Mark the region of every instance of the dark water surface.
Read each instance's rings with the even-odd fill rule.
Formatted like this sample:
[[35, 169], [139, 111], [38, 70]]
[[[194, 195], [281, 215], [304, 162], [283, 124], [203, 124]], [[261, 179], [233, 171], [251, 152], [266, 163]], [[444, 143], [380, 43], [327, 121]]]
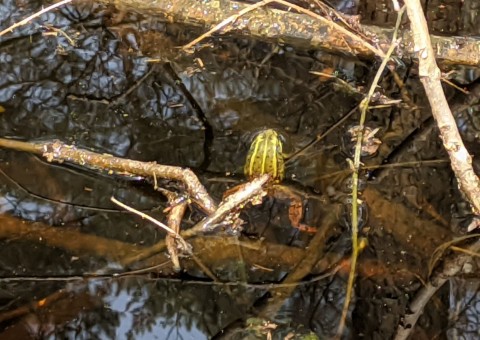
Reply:
[[[349, 259], [351, 190], [348, 158], [352, 157], [352, 140], [347, 131], [358, 123], [357, 111], [318, 142], [311, 144], [359, 104], [380, 63], [331, 55], [321, 51], [297, 51], [293, 47], [224, 36], [210, 40], [213, 44], [189, 56], [177, 49], [202, 32], [88, 2], [63, 7], [0, 38], [0, 136], [29, 141], [58, 140], [94, 151], [132, 159], [191, 168], [218, 202], [226, 189], [245, 180], [242, 171], [248, 147], [255, 133], [266, 128], [276, 129], [285, 141], [285, 151], [294, 157], [287, 160], [285, 185], [302, 197], [305, 207], [304, 223], [325, 231], [326, 239], [319, 253], [323, 254], [301, 284], [276, 307], [278, 291], [268, 284], [281, 282], [312, 249], [308, 247], [313, 235], [292, 228], [288, 215], [290, 199], [266, 197], [262, 205], [247, 209], [242, 217], [246, 221], [241, 239], [222, 234], [192, 239], [194, 258], [182, 258], [183, 271], [175, 273], [166, 252], [141, 263], [123, 265], [122, 259], [165, 238], [165, 233], [146, 221], [120, 209], [109, 200], [112, 196], [163, 221], [168, 201], [154, 189], [150, 179], [116, 176], [67, 164], [51, 164], [36, 156], [12, 150], [0, 150], [0, 210], [3, 216], [0, 243], [0, 338], [154, 339], [265, 338], [269, 332], [276, 338], [328, 337], [334, 336], [343, 304], [348, 270], [341, 264]], [[361, 236], [369, 240], [360, 256], [355, 297], [347, 324], [346, 338], [392, 339], [413, 295], [427, 278], [429, 259], [438, 245], [464, 233], [472, 217], [452, 174], [412, 60], [391, 64], [404, 84], [401, 89], [392, 72], [384, 72], [378, 93], [402, 102], [369, 110], [367, 125], [382, 142], [378, 152], [361, 160], [368, 169], [361, 172]], [[428, 307], [414, 338], [423, 339], [463, 336], [469, 339], [478, 336], [478, 281], [459, 278], [451, 281]], [[435, 33], [479, 35], [474, 2], [465, 0], [459, 9], [450, 1], [444, 6], [456, 8], [455, 23], [445, 17], [451, 13], [436, 3], [429, 3]], [[478, 99], [474, 97], [466, 107], [464, 94], [445, 86], [467, 145], [474, 156], [478, 151]], [[0, 30], [38, 10], [41, 1], [6, 1], [0, 4]], [[332, 4], [348, 13], [362, 12], [365, 22], [387, 25], [395, 21], [370, 2], [337, 1]], [[475, 92], [478, 70], [449, 66], [458, 73], [454, 80]], [[194, 207], [186, 212], [182, 228], [191, 227], [205, 215]], [[159, 181], [160, 186], [183, 193], [183, 186], [171, 181]], [[343, 83], [310, 72], [334, 73]], [[214, 283], [199, 262], [208, 268], [219, 281]]]

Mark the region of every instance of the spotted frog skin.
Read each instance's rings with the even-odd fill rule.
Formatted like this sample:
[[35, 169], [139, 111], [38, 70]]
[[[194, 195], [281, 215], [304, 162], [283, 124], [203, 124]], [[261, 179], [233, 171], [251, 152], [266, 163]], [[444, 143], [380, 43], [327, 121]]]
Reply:
[[285, 176], [285, 168], [283, 150], [283, 144], [277, 132], [272, 129], [268, 129], [261, 132], [256, 136], [251, 145], [246, 160], [244, 170], [245, 175], [250, 179], [257, 177], [264, 174], [269, 174], [274, 182], [281, 182]]
[[312, 233], [316, 232], [317, 229], [301, 223], [303, 216], [303, 205], [302, 198], [287, 187], [279, 184], [285, 178], [285, 166], [283, 150], [283, 142], [279, 134], [274, 129], [266, 129], [256, 135], [252, 143], [248, 152], [244, 168], [244, 173], [250, 180], [264, 174], [268, 174], [272, 177], [267, 188], [268, 195], [273, 196], [279, 199], [285, 199], [290, 200], [288, 215], [292, 226], [302, 231]]

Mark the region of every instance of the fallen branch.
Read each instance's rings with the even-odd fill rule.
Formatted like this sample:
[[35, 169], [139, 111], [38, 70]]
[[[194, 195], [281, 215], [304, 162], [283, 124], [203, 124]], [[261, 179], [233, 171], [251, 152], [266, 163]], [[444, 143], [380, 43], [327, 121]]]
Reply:
[[[167, 166], [149, 162], [143, 162], [120, 158], [109, 155], [101, 154], [86, 150], [79, 149], [70, 145], [66, 145], [60, 141], [36, 143], [24, 142], [0, 138], [0, 147], [40, 154], [50, 162], [54, 161], [59, 163], [68, 162], [95, 169], [125, 176], [138, 175], [146, 177], [171, 179], [183, 182], [188, 193], [209, 216], [192, 228], [180, 233], [181, 237], [175, 232], [162, 224], [162, 228], [175, 235], [177, 239], [187, 238], [205, 232], [212, 231], [221, 224], [234, 229], [238, 227], [241, 222], [238, 216], [242, 208], [250, 201], [258, 202], [265, 194], [263, 187], [269, 180], [269, 175], [264, 175], [254, 179], [250, 182], [243, 185], [242, 189], [227, 197], [218, 208], [196, 176], [191, 170], [173, 166]], [[161, 251], [165, 248], [165, 241], [162, 241], [134, 256], [129, 256], [122, 261], [122, 265], [128, 265], [134, 262], [144, 259]], [[154, 221], [147, 215], [140, 213], [145, 218], [158, 225], [160, 222]], [[185, 249], [187, 247], [185, 241], [183, 241]], [[116, 204], [121, 203], [116, 200]]]
[[[253, 11], [242, 16], [241, 20], [232, 21], [229, 25], [227, 30], [234, 31], [238, 34], [248, 35], [262, 40], [280, 42], [284, 44], [290, 44], [299, 48], [317, 49], [319, 48], [347, 54], [368, 57], [380, 55], [366, 45], [364, 40], [346, 35], [337, 29], [325, 18], [321, 22], [317, 17], [271, 8]], [[166, 20], [189, 25], [211, 28], [251, 5], [242, 2], [225, 0], [220, 2], [200, 2], [196, 0], [158, 1], [153, 2], [133, 0], [101, 0], [105, 3], [113, 4], [120, 9], [132, 10], [150, 16], [160, 16]], [[434, 57], [454, 64], [478, 65], [480, 61], [480, 40], [475, 38], [458, 37], [431, 36], [435, 46]], [[372, 47], [377, 51], [387, 50], [392, 36], [392, 29], [380, 28], [375, 26], [359, 25], [359, 30], [366, 36], [374, 37], [377, 47]], [[399, 37], [403, 43], [396, 50], [396, 54], [406, 57], [415, 57], [417, 53], [412, 49], [413, 38], [411, 30], [403, 30]], [[276, 2], [285, 4], [285, 0]], [[286, 5], [293, 8], [294, 4]]]
[[[0, 239], [28, 241], [41, 244], [47, 247], [61, 249], [80, 257], [93, 258], [103, 258], [112, 261], [119, 261], [135, 254], [143, 254], [144, 248], [118, 240], [112, 240], [99, 236], [84, 233], [64, 227], [60, 228], [47, 225], [40, 222], [30, 222], [14, 217], [6, 215], [0, 215]], [[238, 238], [229, 236], [215, 237], [200, 237], [189, 240], [195, 250], [195, 256], [208, 267], [221, 269], [226, 262], [238, 260], [237, 249], [239, 244], [244, 249], [245, 257], [249, 268], [257, 264], [268, 266], [289, 271], [305, 256], [303, 249], [288, 246], [248, 240], [238, 242]], [[77, 273], [76, 276], [68, 275], [62, 278], [58, 273], [54, 276], [26, 276], [20, 277], [12, 272], [12, 278], [5, 275], [0, 278], [0, 282], [23, 281], [52, 281], [57, 280], [66, 281], [91, 278], [96, 279], [100, 277], [111, 277], [102, 275], [108, 270], [102, 270], [95, 273]], [[173, 264], [170, 270], [168, 257], [163, 252], [148, 260], [149, 269], [142, 272], [152, 272], [161, 265], [162, 273], [167, 276], [176, 272]], [[186, 272], [193, 271], [198, 274], [198, 265], [185, 257], [184, 262]], [[323, 272], [329, 266], [325, 264], [316, 269], [315, 273]], [[123, 272], [116, 272], [114, 276], [123, 275], [131, 275], [132, 272]], [[57, 260], [62, 261], [62, 256]]]
[[[386, 49], [389, 45], [392, 29], [366, 25], [357, 25], [360, 31], [357, 35], [340, 26], [335, 28], [335, 23], [307, 10], [285, 1], [274, 1], [292, 8], [301, 8], [301, 13], [294, 13], [273, 8], [260, 12], [252, 12], [245, 15], [240, 20], [229, 22], [229, 30], [234, 30], [241, 34], [248, 35], [259, 39], [290, 44], [299, 48], [317, 49], [319, 48], [347, 54], [368, 57], [383, 54], [382, 49]], [[133, 10], [139, 13], [150, 16], [158, 16], [169, 22], [173, 20], [177, 23], [205, 27], [212, 27], [231, 17], [236, 20], [238, 13], [251, 5], [240, 2], [225, 0], [221, 1], [201, 2], [194, 0], [158, 1], [118, 0], [101, 0], [106, 4], [112, 4], [121, 9]], [[431, 40], [435, 47], [434, 58], [453, 64], [476, 65], [480, 64], [480, 39], [473, 37], [454, 36], [450, 37], [432, 35]], [[414, 39], [411, 30], [404, 30], [399, 37], [403, 43], [395, 49], [398, 55], [413, 58], [417, 56], [416, 50], [412, 47]], [[27, 24], [34, 18], [52, 9], [72, 1], [65, 0], [44, 9], [13, 25], [1, 32], [0, 36], [12, 31], [17, 27]], [[359, 37], [359, 35], [373, 37], [378, 47], [374, 47]], [[339, 27], [352, 34], [351, 36], [339, 31]]]
[[[168, 251], [173, 263], [175, 270], [181, 270], [175, 241], [178, 241], [178, 246], [186, 252], [190, 254], [190, 246], [186, 242], [179, 234], [180, 223], [187, 205], [186, 202], [173, 208], [168, 215], [169, 224], [175, 224], [174, 228], [170, 228], [158, 220], [123, 203], [119, 201], [112, 196], [111, 201], [128, 211], [133, 213], [151, 222], [167, 232], [166, 240]], [[167, 196], [170, 202], [171, 197]]]
[[[450, 230], [430, 219], [423, 219], [418, 216], [402, 203], [397, 202], [387, 199], [378, 191], [368, 186], [362, 193], [362, 198], [368, 206], [370, 211], [375, 213], [370, 214], [369, 219], [369, 225], [379, 228], [384, 232], [391, 234], [395, 240], [401, 243], [402, 248], [415, 255], [421, 257], [429, 257], [435, 252], [436, 248], [443, 243], [452, 239], [454, 235]], [[418, 268], [422, 275], [427, 275], [427, 268]], [[410, 236], [415, 234], [415, 238]]]
[[51, 227], [40, 222], [28, 223], [20, 219], [6, 215], [0, 215], [0, 239], [16, 239], [27, 240], [33, 242], [39, 242], [49, 247], [54, 247], [62, 249], [79, 256], [85, 254], [91, 257], [94, 256], [108, 259], [113, 261], [117, 261], [126, 256], [141, 253], [143, 248], [130, 244], [116, 240], [110, 240], [94, 235], [82, 233], [72, 229]]
[[[274, 293], [268, 304], [263, 307], [259, 313], [259, 316], [264, 318], [275, 319], [276, 315], [285, 301], [294, 291], [303, 278], [311, 274], [316, 264], [325, 254], [326, 248], [325, 246], [327, 241], [337, 232], [334, 227], [336, 223], [335, 213], [332, 211], [325, 217], [324, 221], [311, 241], [306, 249], [304, 257], [292, 272], [287, 275], [279, 289], [273, 289], [272, 292]], [[334, 270], [335, 274], [338, 270]]]
[[126, 176], [130, 176], [137, 175], [149, 178], [160, 178], [180, 181], [184, 184], [187, 192], [194, 201], [208, 214], [210, 214], [216, 211], [216, 205], [195, 174], [190, 169], [173, 166], [161, 165], [154, 162], [144, 162], [120, 158], [105, 154], [100, 154], [90, 151], [76, 148], [75, 146], [67, 145], [59, 141], [37, 143], [25, 142], [0, 138], [0, 147], [1, 147], [43, 155], [50, 162], [56, 162], [60, 163], [67, 162], [95, 169], [96, 170], [106, 171], [110, 174], [116, 174]]
[[191, 49], [195, 44], [232, 23], [240, 17], [256, 9], [273, 2], [274, 3], [285, 6], [290, 9], [293, 9], [301, 13], [313, 18], [338, 34], [343, 34], [345, 43], [347, 48], [349, 47], [345, 39], [349, 39], [365, 47], [379, 57], [384, 57], [384, 52], [373, 46], [367, 41], [356, 34], [348, 30], [342, 26], [331, 20], [329, 20], [313, 12], [295, 4], [284, 0], [264, 0], [248, 6], [236, 13], [225, 19], [207, 32], [188, 44], [184, 46], [185, 51]]
[[[217, 227], [218, 223], [236, 223], [236, 215], [243, 206], [253, 199], [255, 199], [259, 196], [263, 196], [263, 187], [269, 179], [269, 175], [265, 175], [254, 179], [244, 185], [244, 188], [229, 196], [220, 205], [216, 211], [193, 227], [180, 233], [183, 238], [186, 239], [202, 233], [206, 231], [210, 231]], [[158, 253], [164, 250], [166, 246], [165, 241], [162, 240], [138, 254], [124, 258], [121, 263], [126, 266], [145, 259]]]
[[475, 213], [480, 213], [480, 182], [473, 169], [472, 164], [472, 159], [465, 147], [460, 135], [454, 118], [450, 109], [441, 84], [441, 73], [435, 61], [435, 55], [431, 43], [426, 20], [423, 14], [422, 7], [419, 0], [406, 0], [405, 2], [415, 45], [415, 51], [418, 55], [419, 61], [419, 74], [430, 104], [433, 115], [437, 123], [444, 146], [450, 158], [452, 168], [463, 192], [466, 196], [472, 205]]
[[[423, 312], [425, 307], [435, 293], [451, 278], [452, 278], [466, 270], [465, 264], [472, 259], [472, 255], [461, 253], [452, 257], [445, 262], [442, 270], [433, 276], [426, 286], [421, 289], [409, 306], [410, 313], [406, 314], [397, 329], [397, 333], [394, 339], [397, 340], [406, 340], [411, 334], [415, 327], [416, 323]], [[470, 253], [476, 253], [480, 251], [480, 241], [477, 241], [466, 249]]]
[[[358, 54], [366, 56], [383, 55], [382, 51], [343, 27], [314, 13], [287, 1], [279, 0], [273, 2], [308, 14], [300, 14], [272, 8], [260, 11], [245, 11], [253, 5], [235, 1], [207, 2], [201, 2], [194, 0], [163, 1], [149, 2], [134, 0], [102, 0], [106, 3], [115, 5], [120, 9], [133, 10], [139, 13], [161, 16], [170, 21], [204, 27], [209, 27], [211, 32], [216, 31], [215, 26], [224, 27], [221, 22], [229, 22], [228, 29], [245, 33], [256, 38], [279, 41], [308, 48], [324, 48], [351, 54]], [[235, 20], [240, 12], [246, 12], [239, 20]], [[274, 1], [264, 1], [263, 4]]]
[[[163, 211], [168, 212], [167, 219], [168, 226], [174, 231], [175, 235], [168, 234], [166, 237], [166, 243], [169, 255], [172, 261], [174, 270], [177, 272], [181, 271], [180, 260], [179, 260], [177, 243], [176, 240], [176, 235], [181, 236], [179, 235], [182, 221], [186, 210], [188, 205], [188, 200], [180, 201], [181, 197], [177, 193], [169, 191], [165, 189], [161, 188], [155, 188], [162, 193], [167, 199], [168, 197], [169, 207]], [[191, 246], [183, 249], [184, 251], [188, 250], [191, 255]], [[183, 245], [187, 243], [183, 239]]]
[[229, 218], [231, 214], [237, 215], [243, 206], [254, 199], [256, 204], [267, 193], [263, 190], [263, 186], [267, 183], [271, 175], [265, 174], [243, 185], [241, 189], [225, 198], [215, 212], [195, 226], [192, 230], [205, 231], [211, 231], [222, 221], [234, 219], [235, 217], [233, 216]]

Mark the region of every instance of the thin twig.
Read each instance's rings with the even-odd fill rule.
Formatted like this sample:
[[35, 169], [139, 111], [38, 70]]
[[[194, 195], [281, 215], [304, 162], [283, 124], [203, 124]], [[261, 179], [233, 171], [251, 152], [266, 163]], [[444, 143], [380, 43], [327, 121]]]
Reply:
[[313, 0], [318, 7], [322, 10], [324, 14], [330, 17], [330, 14], [333, 13], [338, 20], [339, 20], [347, 27], [351, 30], [356, 32], [360, 35], [362, 35], [365, 39], [366, 37], [354, 27], [346, 20], [345, 20], [344, 16], [347, 17], [347, 15], [342, 13], [338, 11], [334, 8], [328, 6], [322, 2], [318, 0]]
[[[394, 340], [405, 340], [409, 338], [415, 328], [416, 323], [423, 312], [424, 308], [438, 290], [451, 278], [461, 273], [465, 268], [466, 263], [471, 260], [471, 254], [475, 254], [479, 252], [480, 248], [480, 241], [476, 241], [476, 242], [463, 251], [465, 252], [456, 255], [448, 259], [443, 266], [443, 269], [432, 277], [425, 287], [422, 288], [417, 294], [409, 306], [409, 313], [405, 315], [401, 323], [398, 327]], [[465, 254], [467, 252], [470, 254]]]
[[119, 201], [112, 196], [111, 201], [124, 209], [133, 213], [143, 218], [148, 220], [166, 231], [176, 236], [180, 237], [180, 235], [170, 228], [161, 222], [148, 215], [133, 208]]
[[220, 281], [212, 271], [194, 254], [191, 254], [191, 258], [194, 263], [214, 282], [220, 282]]
[[455, 84], [448, 79], [443, 77], [442, 76], [441, 81], [442, 81], [459, 91], [466, 95], [468, 95], [469, 94], [468, 90], [466, 90]]
[[397, 45], [397, 35], [400, 25], [402, 16], [405, 10], [405, 5], [399, 12], [397, 16], [397, 20], [390, 47], [378, 70], [369, 90], [367, 97], [363, 99], [360, 105], [361, 113], [359, 124], [361, 128], [357, 137], [353, 164], [354, 170], [352, 176], [352, 210], [351, 214], [352, 232], [352, 248], [351, 263], [345, 299], [340, 321], [337, 331], [337, 337], [341, 339], [345, 325], [350, 303], [352, 297], [356, 271], [356, 265], [359, 253], [358, 232], [358, 185], [361, 153], [364, 133], [363, 132], [369, 102], [374, 93], [381, 76], [393, 51]]
[[288, 7], [294, 9], [299, 12], [305, 14], [314, 18], [318, 20], [324, 24], [331, 27], [347, 36], [351, 39], [358, 42], [368, 49], [376, 55], [382, 58], [385, 58], [385, 53], [379, 49], [378, 49], [355, 34], [349, 31], [340, 25], [304, 8], [284, 0], [275, 0], [274, 2]]
[[[342, 269], [344, 263], [340, 263], [322, 274], [313, 277], [305, 281], [290, 283], [250, 283], [239, 281], [221, 281], [217, 279], [212, 281], [200, 280], [188, 280], [169, 277], [151, 278], [152, 281], [174, 282], [178, 283], [203, 286], [243, 287], [263, 289], [268, 289], [286, 288], [302, 286], [306, 286], [323, 280], [327, 278], [332, 277]], [[145, 280], [145, 273], [151, 273], [153, 270], [166, 265], [165, 263], [146, 268], [119, 273], [103, 275], [88, 275], [56, 276], [23, 276], [1, 277], [0, 283], [23, 282], [65, 282], [93, 280], [107, 280], [129, 277], [138, 276]]]
[[[270, 177], [269, 175], [264, 175], [245, 184], [244, 188], [227, 197], [225, 201], [221, 203], [216, 211], [193, 227], [180, 233], [183, 238], [187, 239], [196, 235], [204, 233], [206, 231], [212, 231], [220, 223], [225, 223], [225, 219], [232, 219], [228, 216], [234, 212], [235, 214], [240, 212], [239, 210], [249, 201], [263, 194], [263, 187], [268, 181]], [[163, 240], [146, 249], [139, 254], [133, 255], [125, 258], [121, 261], [122, 265], [130, 265], [133, 263], [143, 260], [165, 250], [165, 243]], [[230, 221], [231, 223], [235, 223], [235, 221]]]
[[129, 211], [153, 223], [176, 237], [182, 244], [185, 250], [189, 249], [189, 248], [186, 242], [180, 235], [180, 234], [170, 228], [161, 222], [152, 217], [129, 206], [119, 201], [112, 196], [111, 199], [112, 202], [117, 205], [128, 211]]
[[42, 26], [44, 27], [48, 30], [54, 31], [52, 32], [46, 32], [42, 35], [46, 36], [51, 34], [57, 36], [59, 34], [65, 37], [69, 43], [72, 47], [77, 47], [76, 42], [76, 40], [68, 35], [65, 31], [49, 25]]
[[450, 249], [454, 251], [466, 254], [472, 257], [480, 257], [480, 253], [479, 252], [475, 252], [468, 249], [466, 249], [459, 247], [455, 246], [451, 246]]
[[248, 6], [237, 13], [225, 19], [203, 34], [189, 43], [182, 47], [183, 50], [188, 51], [195, 45], [206, 38], [210, 36], [214, 33], [220, 30], [229, 24], [233, 22], [243, 15], [267, 4], [275, 0], [264, 0]]
[[74, 0], [64, 0], [49, 6], [24, 19], [10, 26], [4, 30], [0, 32], [0, 37], [7, 33], [12, 31], [16, 28], [24, 25], [28, 23], [33, 19], [43, 14], [61, 6], [68, 3], [72, 2]]
[[443, 243], [436, 248], [431, 256], [429, 263], [429, 268], [428, 273], [429, 277], [432, 273], [439, 260], [441, 259], [445, 252], [449, 249], [453, 249], [454, 245], [467, 240], [474, 238], [479, 238], [480, 234], [469, 234], [459, 237], [457, 237], [447, 242]]
[[222, 21], [211, 29], [183, 47], [184, 50], [190, 50], [193, 46], [229, 24], [233, 22], [243, 15], [269, 3], [276, 3], [293, 9], [299, 12], [307, 15], [336, 30], [353, 40], [359, 43], [379, 57], [383, 58], [386, 56], [383, 52], [355, 34], [346, 29], [340, 25], [298, 5], [282, 0], [264, 0], [249, 6]]

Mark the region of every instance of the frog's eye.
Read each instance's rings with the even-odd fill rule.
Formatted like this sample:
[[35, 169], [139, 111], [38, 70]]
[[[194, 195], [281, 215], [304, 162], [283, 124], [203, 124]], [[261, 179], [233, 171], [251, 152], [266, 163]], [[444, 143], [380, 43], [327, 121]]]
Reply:
[[285, 144], [286, 142], [286, 136], [282, 133], [277, 133], [279, 139], [282, 144]]
[[249, 131], [243, 134], [240, 139], [243, 144], [250, 146], [257, 137], [262, 131], [261, 130], [257, 130], [255, 131]]

